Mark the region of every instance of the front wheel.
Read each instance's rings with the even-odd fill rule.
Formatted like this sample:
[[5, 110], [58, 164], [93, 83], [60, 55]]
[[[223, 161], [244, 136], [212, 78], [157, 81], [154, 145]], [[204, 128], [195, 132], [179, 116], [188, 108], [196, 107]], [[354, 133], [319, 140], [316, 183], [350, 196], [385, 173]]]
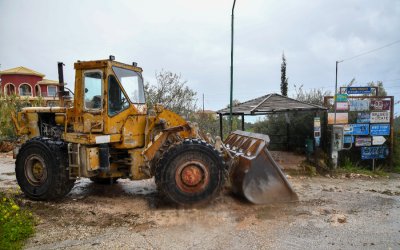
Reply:
[[69, 179], [67, 167], [68, 165], [66, 153], [67, 151], [65, 142], [59, 141], [55, 141], [37, 137], [26, 142], [21, 148], [17, 156], [16, 163], [16, 177], [19, 185], [26, 196], [34, 200], [51, 200], [64, 197], [72, 188], [74, 184], [74, 181]]
[[194, 205], [206, 203], [216, 196], [222, 188], [224, 180], [224, 165], [222, 159], [217, 151], [210, 145], [203, 141], [193, 139], [186, 140], [168, 150], [159, 161], [156, 168], [156, 183], [159, 189], [172, 201], [181, 205]]

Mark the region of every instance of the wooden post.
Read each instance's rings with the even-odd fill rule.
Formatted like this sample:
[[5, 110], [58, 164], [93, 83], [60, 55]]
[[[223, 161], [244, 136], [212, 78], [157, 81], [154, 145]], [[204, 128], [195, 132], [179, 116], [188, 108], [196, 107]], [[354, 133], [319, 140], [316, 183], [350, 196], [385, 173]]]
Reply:
[[244, 115], [243, 113], [241, 116], [241, 123], [242, 131], [245, 131], [244, 124], [245, 126]]

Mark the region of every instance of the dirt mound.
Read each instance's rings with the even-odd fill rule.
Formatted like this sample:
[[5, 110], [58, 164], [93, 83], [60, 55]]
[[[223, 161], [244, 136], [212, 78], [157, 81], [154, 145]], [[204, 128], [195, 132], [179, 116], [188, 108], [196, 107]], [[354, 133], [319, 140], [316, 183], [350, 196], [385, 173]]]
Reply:
[[0, 152], [8, 152], [13, 150], [14, 148], [14, 142], [10, 141], [7, 141], [3, 140], [5, 141], [0, 141]]

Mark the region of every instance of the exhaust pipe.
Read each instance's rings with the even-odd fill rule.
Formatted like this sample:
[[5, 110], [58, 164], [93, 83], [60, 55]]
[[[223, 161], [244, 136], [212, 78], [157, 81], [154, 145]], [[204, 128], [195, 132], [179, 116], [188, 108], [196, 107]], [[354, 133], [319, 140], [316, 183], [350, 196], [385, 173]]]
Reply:
[[60, 107], [64, 107], [64, 84], [63, 67], [64, 66], [63, 62], [58, 62], [58, 71], [59, 85], [59, 89], [58, 94]]

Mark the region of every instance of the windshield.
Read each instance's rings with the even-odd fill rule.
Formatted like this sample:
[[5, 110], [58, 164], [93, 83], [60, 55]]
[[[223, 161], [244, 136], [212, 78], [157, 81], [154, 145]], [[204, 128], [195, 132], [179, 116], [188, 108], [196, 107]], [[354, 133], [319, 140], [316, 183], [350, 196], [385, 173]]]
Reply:
[[142, 78], [140, 74], [134, 71], [121, 68], [112, 66], [114, 67], [112, 67], [118, 79], [132, 103], [137, 103], [144, 104], [145, 102], [144, 91], [143, 82]]

